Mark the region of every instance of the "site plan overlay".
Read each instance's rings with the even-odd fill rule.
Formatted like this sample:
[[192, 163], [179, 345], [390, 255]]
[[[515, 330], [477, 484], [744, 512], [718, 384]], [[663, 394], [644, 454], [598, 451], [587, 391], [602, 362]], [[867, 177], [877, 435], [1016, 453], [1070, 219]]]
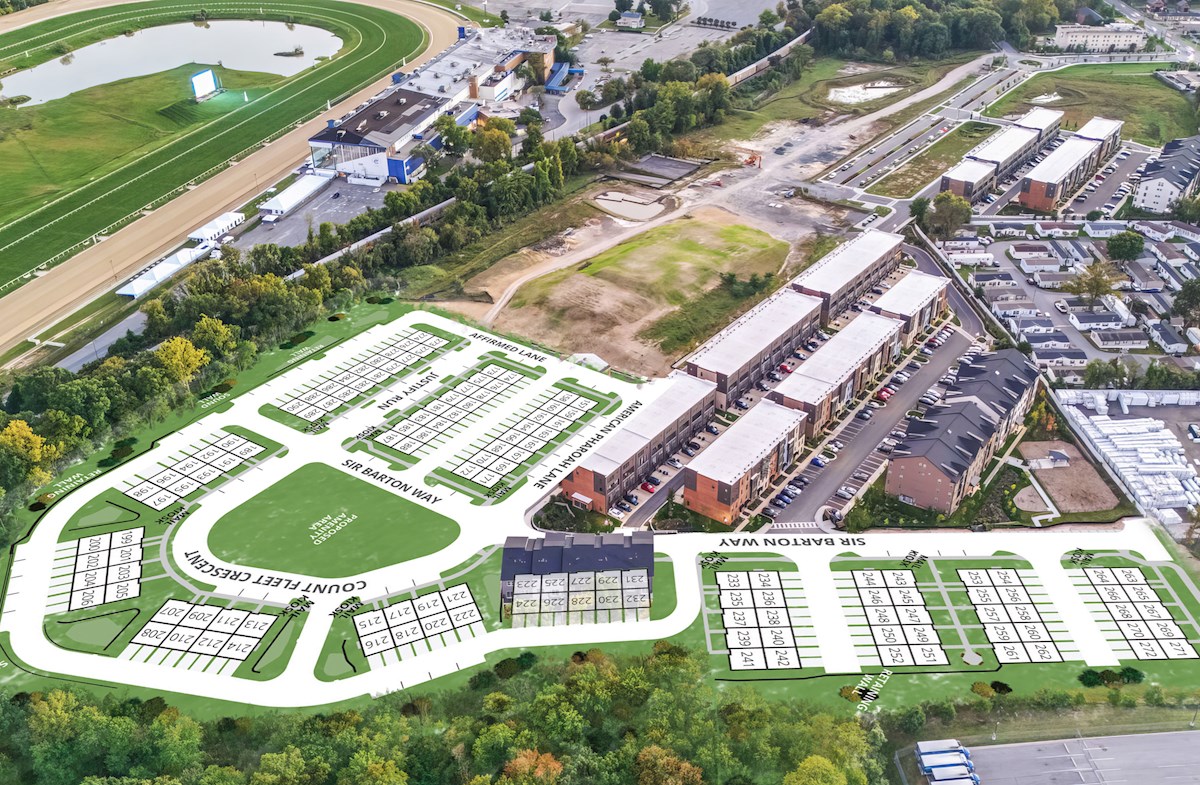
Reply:
[[[636, 385], [427, 312], [411, 311], [301, 362], [52, 503], [28, 539], [18, 545], [0, 626], [16, 659], [66, 677], [128, 684], [266, 706], [307, 706], [408, 688], [480, 663], [506, 649], [670, 638], [700, 626], [717, 671], [730, 679], [875, 672], [1005, 670], [1046, 663], [1069, 669], [1196, 657], [1198, 591], [1142, 519], [1103, 532], [995, 531], [985, 536], [963, 531], [847, 535], [843, 533], [672, 534], [654, 537], [652, 569], [575, 569], [553, 574], [518, 574], [506, 590], [498, 566], [506, 540], [530, 536], [528, 516], [545, 501], [553, 480], [617, 433], [629, 416], [671, 391], [672, 378]], [[335, 403], [313, 418], [286, 411], [296, 391], [328, 387]], [[341, 395], [331, 382], [369, 366], [381, 369], [357, 395]], [[415, 445], [381, 438], [409, 419], [419, 424]], [[462, 466], [483, 461], [488, 483], [464, 475]], [[488, 408], [488, 417], [472, 416], [467, 400]], [[389, 353], [407, 359], [377, 363]]]

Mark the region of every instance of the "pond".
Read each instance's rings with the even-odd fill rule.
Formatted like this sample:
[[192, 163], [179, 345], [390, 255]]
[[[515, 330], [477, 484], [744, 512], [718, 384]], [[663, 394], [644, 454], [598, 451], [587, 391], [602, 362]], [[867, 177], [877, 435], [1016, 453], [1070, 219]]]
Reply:
[[[191, 63], [222, 66], [228, 69], [292, 76], [312, 66], [319, 57], [330, 58], [341, 48], [342, 41], [329, 31], [317, 27], [298, 25], [289, 26], [283, 22], [223, 20], [208, 22], [206, 26], [189, 23], [153, 27], [86, 46], [62, 58], [46, 62], [0, 79], [0, 97], [30, 96], [30, 100], [21, 106], [41, 104], [93, 87], [125, 79], [158, 73]], [[303, 52], [295, 56], [280, 56], [295, 51]]]

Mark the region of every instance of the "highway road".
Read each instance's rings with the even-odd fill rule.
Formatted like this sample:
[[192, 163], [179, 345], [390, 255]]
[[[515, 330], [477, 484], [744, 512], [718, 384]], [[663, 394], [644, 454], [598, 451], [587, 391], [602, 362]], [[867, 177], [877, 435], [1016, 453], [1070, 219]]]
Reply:
[[1200, 782], [1200, 735], [1195, 731], [1103, 737], [989, 746], [971, 748], [972, 759], [981, 780], [989, 785], [1096, 785], [1182, 785]]
[[[326, 119], [343, 115], [391, 83], [389, 75], [369, 85], [336, 106], [160, 208], [1, 298], [0, 352], [34, 336], [107, 291], [186, 240], [186, 235], [199, 225], [250, 200], [266, 186], [286, 176], [309, 152], [307, 140], [324, 126]], [[412, 0], [351, 0], [364, 5], [385, 9], [410, 18], [425, 30], [429, 39], [426, 51], [408, 63], [411, 67], [424, 63], [457, 40], [457, 27], [465, 22], [450, 12]], [[67, 13], [122, 4], [114, 0], [58, 0], [0, 18], [0, 34]]]

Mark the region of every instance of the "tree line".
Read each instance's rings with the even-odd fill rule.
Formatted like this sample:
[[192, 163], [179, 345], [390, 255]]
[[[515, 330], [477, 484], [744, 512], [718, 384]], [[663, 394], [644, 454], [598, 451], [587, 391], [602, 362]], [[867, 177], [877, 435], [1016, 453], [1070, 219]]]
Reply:
[[41, 5], [49, 0], [0, 0], [0, 15], [4, 15], [17, 12], [33, 6]]
[[1077, 3], [1070, 0], [956, 0], [948, 4], [931, 0], [839, 0], [835, 2], [810, 0], [804, 3], [804, 10], [813, 20], [813, 46], [819, 52], [888, 62], [913, 58], [939, 58], [954, 50], [989, 49], [995, 41], [1007, 40], [1017, 47], [1030, 46], [1035, 35], [1051, 32], [1055, 23], [1073, 18]]
[[645, 647], [644, 655], [614, 655], [596, 648], [550, 663], [528, 652], [477, 672], [460, 688], [418, 693], [397, 692], [352, 709], [323, 713], [286, 712], [198, 721], [163, 701], [90, 696], [66, 690], [0, 696], [0, 782], [36, 785], [454, 785], [674, 785], [781, 783], [791, 785], [886, 785], [885, 736], [877, 723], [861, 723], [850, 714], [820, 711], [799, 701], [767, 699], [752, 688], [717, 690], [705, 680], [709, 656], [663, 641]]

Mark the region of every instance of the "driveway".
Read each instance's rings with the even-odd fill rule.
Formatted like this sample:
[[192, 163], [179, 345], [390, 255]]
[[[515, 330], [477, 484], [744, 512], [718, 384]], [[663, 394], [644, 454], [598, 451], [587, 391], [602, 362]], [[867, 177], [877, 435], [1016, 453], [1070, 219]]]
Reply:
[[919, 398], [930, 390], [971, 344], [973, 340], [955, 330], [948, 341], [901, 387], [884, 408], [874, 410], [873, 419], [865, 422], [852, 417], [841, 434], [834, 437], [845, 444], [835, 460], [823, 469], [806, 464], [801, 472], [810, 481], [799, 500], [786, 508], [777, 520], [781, 522], [808, 521], [817, 520], [818, 510], [827, 504], [842, 485], [862, 486], [861, 481], [852, 481], [851, 477], [870, 456], [879, 454], [875, 449], [886, 436], [904, 422], [904, 415], [919, 404]]

